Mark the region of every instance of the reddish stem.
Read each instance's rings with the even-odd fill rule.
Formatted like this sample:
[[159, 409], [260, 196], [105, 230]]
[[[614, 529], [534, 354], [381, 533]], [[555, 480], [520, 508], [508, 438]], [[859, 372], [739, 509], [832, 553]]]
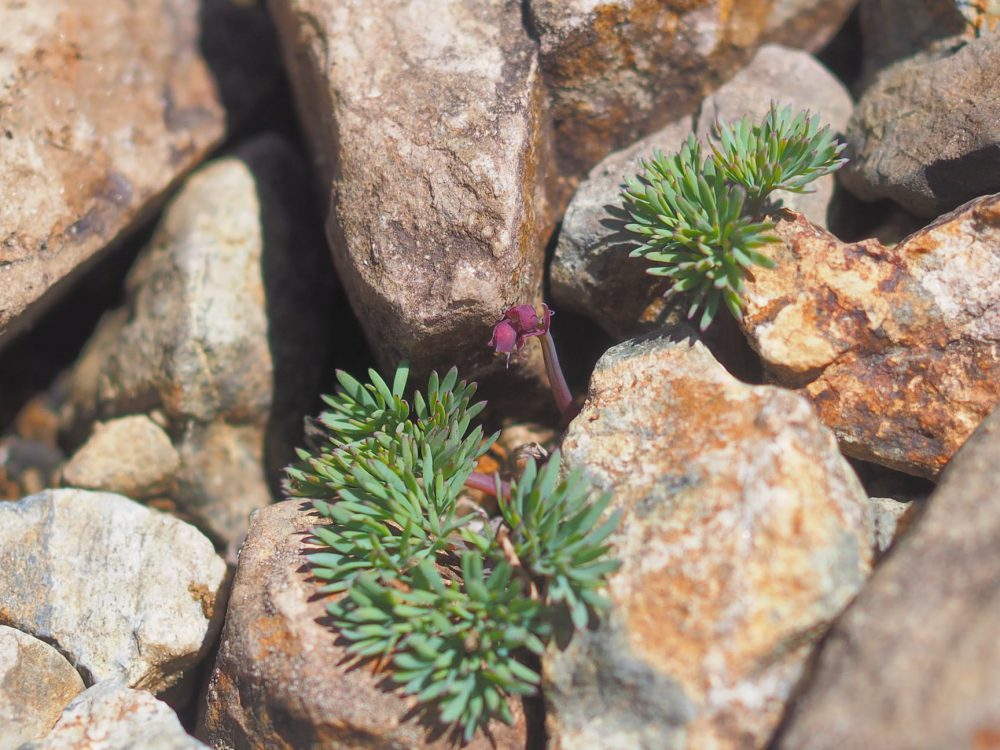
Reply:
[[[466, 487], [484, 492], [496, 498], [496, 482], [495, 475], [491, 475], [478, 472], [473, 472], [465, 481]], [[510, 483], [506, 481], [501, 481], [501, 491], [504, 498], [509, 498], [510, 494]]]
[[574, 402], [572, 394], [569, 389], [561, 368], [553, 339], [550, 333], [546, 332], [540, 339], [549, 383], [558, 407], [563, 415], [564, 423], [568, 423], [579, 413], [580, 409]]

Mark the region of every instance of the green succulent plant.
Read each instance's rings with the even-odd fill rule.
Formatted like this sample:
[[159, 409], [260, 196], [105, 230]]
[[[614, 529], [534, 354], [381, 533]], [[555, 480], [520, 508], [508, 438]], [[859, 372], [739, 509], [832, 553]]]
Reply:
[[425, 395], [415, 391], [411, 404], [405, 398], [408, 367], [399, 366], [391, 387], [373, 370], [366, 385], [341, 372], [336, 395], [324, 399], [329, 409], [316, 420], [320, 435], [309, 450], [299, 450], [300, 462], [287, 469], [286, 494], [307, 498], [329, 523], [313, 529], [317, 549], [308, 558], [324, 592], [341, 595], [326, 607], [353, 654], [385, 659], [394, 683], [436, 712], [441, 722], [459, 727], [466, 741], [493, 717], [512, 723], [507, 697], [536, 693], [540, 679], [529, 658], [539, 656], [561, 621], [583, 628], [608, 605], [599, 592], [608, 574], [618, 567], [606, 542], [618, 521], [617, 513], [600, 523], [611, 497], [592, 492], [578, 471], [562, 476], [558, 452], [541, 469], [532, 462], [507, 491], [496, 477], [500, 518], [488, 519], [481, 513], [460, 514], [458, 500], [479, 459], [497, 438], [470, 424], [485, 404], [472, 402], [476, 385], [459, 381], [454, 368], [443, 378], [432, 372]]
[[758, 249], [777, 239], [770, 232], [775, 226], [761, 216], [773, 191], [807, 192], [807, 184], [840, 168], [847, 160], [839, 157], [846, 145], [837, 142], [827, 126], [819, 127], [819, 118], [803, 112], [793, 116], [790, 107], [779, 109], [774, 103], [758, 125], [745, 118], [729, 124], [717, 123], [710, 134], [710, 152], [706, 155], [692, 134], [677, 153], [668, 157], [657, 151], [650, 160], [641, 162], [642, 174], [628, 179], [621, 197], [633, 221], [625, 226], [641, 243], [629, 254], [657, 263], [646, 272], [672, 280], [671, 294], [690, 292], [693, 298], [687, 314], [691, 318], [701, 309], [700, 329], [706, 329], [723, 303], [737, 319], [742, 315], [745, 279], [755, 265], [771, 267], [774, 263]]

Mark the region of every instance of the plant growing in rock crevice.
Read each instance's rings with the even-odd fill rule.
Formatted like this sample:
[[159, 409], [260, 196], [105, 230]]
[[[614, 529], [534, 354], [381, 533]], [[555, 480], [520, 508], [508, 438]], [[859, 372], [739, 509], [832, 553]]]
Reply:
[[657, 151], [651, 160], [641, 162], [643, 174], [627, 180], [622, 198], [633, 221], [625, 226], [641, 242], [629, 255], [658, 263], [646, 273], [669, 278], [673, 283], [670, 293], [692, 292], [688, 318], [701, 309], [700, 329], [706, 329], [723, 303], [737, 319], [742, 316], [744, 282], [754, 265], [772, 267], [772, 261], [758, 250], [777, 239], [769, 233], [775, 226], [762, 218], [772, 191], [806, 192], [808, 183], [841, 167], [847, 159], [839, 158], [846, 144], [838, 143], [827, 127], [819, 128], [819, 119], [802, 112], [793, 117], [789, 106], [780, 110], [774, 103], [759, 124], [751, 124], [748, 118], [729, 124], [716, 123], [711, 133], [710, 151], [706, 156], [696, 138], [691, 134], [678, 153], [668, 157]]
[[606, 540], [618, 521], [617, 513], [599, 524], [611, 497], [594, 495], [578, 471], [562, 477], [558, 452], [541, 468], [530, 462], [523, 475], [506, 486], [493, 476], [500, 517], [488, 519], [483, 511], [460, 515], [459, 498], [474, 474], [476, 463], [497, 438], [470, 424], [485, 404], [472, 402], [475, 386], [459, 381], [453, 368], [443, 379], [431, 374], [426, 393], [414, 392], [411, 402], [405, 399], [408, 368], [400, 365], [390, 386], [372, 370], [368, 385], [339, 372], [340, 389], [325, 401], [330, 408], [316, 420], [322, 434], [308, 450], [299, 451], [300, 462], [287, 469], [286, 494], [307, 498], [330, 523], [314, 529], [317, 550], [308, 555], [316, 576], [326, 582], [320, 591], [341, 594], [327, 609], [352, 654], [386, 660], [394, 682], [425, 705], [435, 707], [440, 721], [460, 727], [466, 741], [492, 717], [512, 722], [508, 696], [535, 694], [540, 678], [525, 655], [539, 655], [561, 621], [582, 629], [607, 604], [598, 591], [618, 562], [609, 558]]

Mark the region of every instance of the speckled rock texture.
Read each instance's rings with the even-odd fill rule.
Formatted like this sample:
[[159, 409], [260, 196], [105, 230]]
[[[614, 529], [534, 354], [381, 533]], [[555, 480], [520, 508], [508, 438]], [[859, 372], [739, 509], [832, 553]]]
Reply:
[[850, 748], [991, 748], [1000, 736], [1000, 639], [996, 638], [1000, 611], [1000, 495], [997, 491], [996, 467], [1000, 457], [1000, 413], [992, 414], [951, 462], [924, 512], [830, 633], [806, 690], [798, 702], [777, 745], [780, 750], [818, 750]]
[[73, 423], [160, 411], [180, 460], [175, 501], [218, 541], [234, 549], [245, 532], [250, 511], [272, 501], [269, 484], [291, 458], [290, 447], [301, 432], [301, 419], [330, 375], [327, 358], [334, 341], [330, 281], [325, 247], [310, 204], [305, 171], [296, 153], [281, 139], [266, 134], [244, 144], [231, 155], [209, 163], [192, 175], [169, 205], [147, 249], [130, 272], [125, 312], [111, 313], [93, 337], [71, 379]]
[[599, 629], [577, 634], [565, 651], [551, 646], [543, 661], [551, 747], [561, 750], [580, 748], [634, 748], [641, 750], [764, 747], [775, 729], [815, 643], [865, 580], [872, 559], [864, 490], [805, 399], [782, 388], [744, 385], [728, 374], [700, 342], [659, 336], [625, 342], [609, 350], [596, 366], [585, 408], [570, 426], [562, 447], [568, 467], [580, 467], [599, 487], [614, 494], [612, 505], [625, 513], [612, 541], [623, 566], [608, 582], [612, 609]]
[[[454, 747], [436, 726], [425, 727], [412, 715], [413, 701], [392, 692], [389, 681], [369, 663], [356, 664], [327, 622], [324, 598], [317, 595], [315, 579], [311, 578], [304, 554], [309, 548], [309, 530], [323, 520], [305, 502], [291, 499], [255, 512], [249, 533], [240, 555], [221, 643], [208, 688], [205, 712], [199, 723], [198, 735], [218, 750], [254, 747], [280, 748], [377, 749], [390, 748], [425, 749]], [[514, 728], [496, 722], [491, 726], [494, 743], [480, 733], [465, 747], [474, 750], [524, 750], [526, 729], [522, 718]]]
[[180, 459], [168, 436], [163, 429], [145, 415], [135, 415], [95, 424], [92, 436], [70, 459], [61, 472], [64, 486], [105, 491], [121, 494], [133, 499], [145, 499], [171, 492], [180, 466]]
[[913, 213], [930, 219], [978, 196], [1000, 191], [1000, 88], [996, 84], [1000, 61], [1000, 33], [992, 33], [971, 41], [947, 56], [906, 58], [879, 73], [858, 102], [847, 131], [851, 161], [842, 172], [841, 181], [852, 193], [865, 200], [889, 198]]
[[79, 674], [55, 648], [19, 630], [0, 624], [0, 750], [13, 750], [25, 742], [41, 737], [50, 730], [69, 701], [84, 690], [85, 686]]
[[225, 562], [216, 555], [210, 541], [193, 527], [166, 514], [152, 511], [120, 495], [69, 489], [48, 490], [16, 502], [0, 503], [0, 569], [5, 573], [0, 585], [0, 622], [56, 645], [90, 684], [106, 678], [121, 678], [130, 686], [160, 693], [175, 684], [206, 655], [221, 625], [223, 609], [218, 602], [226, 573]]
[[419, 379], [433, 367], [456, 364], [467, 378], [505, 367], [484, 345], [490, 329], [507, 305], [539, 301], [544, 246], [555, 222], [544, 185], [550, 162], [544, 98], [535, 45], [521, 23], [521, 3], [514, 0], [349, 0], [332, 4], [323, 0], [270, 0], [303, 124], [324, 182], [328, 214], [327, 235], [341, 280], [382, 369], [389, 370], [407, 358]]
[[[704, 138], [716, 120], [730, 121], [746, 115], [762, 117], [772, 100], [817, 113], [835, 132], [845, 128], [852, 106], [850, 95], [839, 81], [809, 54], [769, 44], [758, 51], [751, 63], [702, 103], [698, 118], [684, 117], [627, 148], [608, 156], [590, 172], [575, 194], [564, 217], [550, 274], [554, 306], [588, 316], [618, 340], [632, 335], [660, 319], [666, 307], [661, 294], [667, 287], [662, 280], [644, 273], [649, 264], [641, 259], [628, 259], [628, 253], [635, 244], [623, 229], [625, 220], [620, 193], [624, 178], [641, 172], [640, 160], [650, 158], [656, 148], [668, 154], [677, 150], [692, 131]], [[778, 193], [787, 206], [802, 212], [823, 227], [834, 185], [832, 175], [814, 182], [815, 193], [801, 195]]]
[[784, 214], [774, 231], [783, 240], [764, 249], [776, 263], [775, 269], [756, 269], [745, 291], [746, 311], [742, 325], [752, 346], [759, 353], [769, 376], [782, 385], [799, 388], [813, 402], [822, 421], [834, 430], [846, 454], [920, 476], [935, 477], [1000, 399], [1000, 194], [970, 202], [889, 249], [874, 239], [852, 244], [842, 242], [796, 215]]
[[2, 112], [0, 170], [5, 183], [0, 198], [0, 348], [19, 330], [28, 327], [91, 260], [150, 216], [174, 182], [223, 140], [229, 128], [239, 125], [275, 86], [280, 71], [274, 53], [277, 46], [262, 7], [225, 0], [168, 0], [151, 4], [121, 0], [87, 4], [71, 0], [7, 1], [2, 4], [3, 23], [0, 27], [0, 108]]
[[527, 4], [527, 20], [540, 45], [541, 68], [551, 95], [560, 170], [569, 175], [579, 175], [614, 150], [696, 108], [698, 102], [749, 59], [766, 27], [771, 0], [752, 0], [738, 3], [707, 0], [684, 2], [653, 0], [531, 0]]
[[19, 750], [153, 750], [208, 750], [207, 746], [187, 734], [171, 708], [146, 691], [130, 689], [123, 683], [113, 678], [95, 684], [70, 703], [51, 732], [41, 739], [23, 745]]

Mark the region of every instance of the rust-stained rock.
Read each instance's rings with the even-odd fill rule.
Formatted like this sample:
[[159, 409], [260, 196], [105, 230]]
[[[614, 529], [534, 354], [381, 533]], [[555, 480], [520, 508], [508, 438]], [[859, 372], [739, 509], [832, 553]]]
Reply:
[[171, 0], [164, 2], [43, 0], [3, 3], [0, 30], [0, 171], [4, 183], [0, 198], [0, 347], [33, 321], [47, 304], [98, 254], [147, 218], [171, 185], [225, 138], [228, 126], [239, 124], [276, 82], [275, 43], [262, 7], [228, 0]]
[[846, 133], [851, 160], [840, 174], [842, 184], [863, 200], [891, 199], [912, 213], [931, 219], [975, 197], [1000, 191], [1000, 89], [997, 85], [997, 74], [1000, 69], [1000, 32], [974, 39], [947, 57], [909, 57], [880, 72], [856, 106]]
[[815, 52], [824, 46], [842, 26], [857, 3], [857, 0], [775, 0], [768, 17], [766, 35], [767, 41], [791, 47], [800, 48], [810, 52]]
[[[303, 501], [289, 500], [255, 512], [246, 541], [241, 550], [220, 648], [209, 685], [204, 716], [200, 720], [199, 736], [218, 750], [253, 747], [336, 749], [388, 748], [443, 749], [454, 745], [433, 728], [424, 727], [412, 716], [413, 700], [391, 691], [384, 674], [374, 670], [371, 664], [356, 664], [328, 622], [325, 597], [319, 596], [305, 560], [310, 529], [323, 520]], [[480, 733], [466, 747], [472, 749], [524, 750], [526, 729], [522, 717], [514, 728], [494, 722], [491, 728], [495, 745]]]
[[783, 240], [764, 249], [777, 262], [774, 269], [757, 268], [745, 292], [747, 307], [742, 326], [772, 379], [781, 384], [798, 388], [812, 400], [823, 422], [834, 430], [845, 453], [919, 476], [935, 477], [1000, 398], [1000, 194], [976, 200], [945, 216], [889, 249], [874, 239], [847, 245], [796, 215], [784, 214], [774, 230]]
[[623, 565], [609, 580], [610, 613], [598, 630], [577, 634], [565, 652], [551, 647], [544, 660], [549, 727], [553, 748], [635, 748], [639, 750], [764, 747], [778, 723], [814, 644], [864, 581], [872, 560], [864, 490], [805, 399], [782, 388], [744, 385], [729, 375], [700, 343], [661, 336], [629, 341], [608, 351], [596, 368], [586, 406], [570, 427], [562, 448], [568, 466], [581, 468], [600, 487], [611, 492], [624, 517], [611, 541]]
[[995, 747], [1000, 736], [1000, 559], [1000, 494], [997, 490], [996, 468], [1000, 460], [1000, 412], [994, 412], [956, 455], [924, 511], [875, 573], [855, 602], [833, 628], [818, 659], [814, 675], [790, 715], [786, 730], [776, 745], [781, 750], [842, 750], [848, 748], [966, 748], [984, 750]]
[[750, 0], [738, 3], [715, 0], [617, 0], [597, 3], [592, 0], [532, 0], [527, 4], [529, 24], [539, 39], [543, 75], [550, 90], [560, 168], [563, 173], [577, 177], [610, 152], [682, 115], [693, 112], [700, 100], [748, 60], [766, 28], [772, 0]]
[[0, 624], [0, 750], [13, 750], [25, 742], [42, 736], [54, 725], [63, 709], [72, 698], [84, 690], [84, 684], [79, 674], [57, 650], [48, 644], [16, 629]]
[[[772, 98], [797, 110], [808, 109], [815, 113], [836, 132], [845, 128], [852, 109], [851, 97], [838, 80], [808, 53], [768, 44], [759, 50], [750, 64], [703, 101], [697, 118], [683, 117], [637, 143], [612, 154], [594, 168], [576, 192], [565, 214], [550, 272], [553, 300], [558, 309], [567, 309], [591, 318], [617, 339], [624, 338], [659, 322], [665, 306], [661, 293], [668, 287], [663, 280], [644, 273], [650, 262], [627, 257], [635, 242], [623, 229], [624, 221], [620, 191], [625, 177], [640, 173], [640, 160], [650, 158], [656, 148], [668, 154], [677, 151], [692, 131], [704, 139], [715, 120], [729, 121], [748, 115], [757, 119], [765, 114]], [[814, 183], [815, 192], [801, 195], [779, 192], [774, 196], [824, 227], [835, 179], [828, 175]]]
[[105, 317], [70, 378], [72, 408], [66, 422], [77, 424], [134, 414], [159, 413], [180, 459], [174, 498], [216, 540], [234, 550], [247, 528], [249, 512], [272, 501], [268, 483], [291, 458], [291, 448], [301, 431], [301, 418], [329, 375], [326, 358], [332, 344], [331, 287], [322, 234], [310, 205], [306, 173], [296, 152], [279, 137], [265, 134], [243, 144], [231, 154], [208, 163], [191, 176], [171, 201], [149, 245], [130, 272], [126, 307]]
[[400, 359], [409, 359], [416, 373], [455, 363], [466, 377], [505, 366], [485, 346], [491, 328], [507, 305], [539, 300], [544, 247], [554, 222], [544, 186], [549, 166], [545, 105], [535, 46], [522, 25], [521, 3], [510, 0], [354, 0], [332, 3], [322, 0], [270, 0], [305, 130], [327, 187], [327, 235], [352, 306], [383, 369], [394, 368]]

